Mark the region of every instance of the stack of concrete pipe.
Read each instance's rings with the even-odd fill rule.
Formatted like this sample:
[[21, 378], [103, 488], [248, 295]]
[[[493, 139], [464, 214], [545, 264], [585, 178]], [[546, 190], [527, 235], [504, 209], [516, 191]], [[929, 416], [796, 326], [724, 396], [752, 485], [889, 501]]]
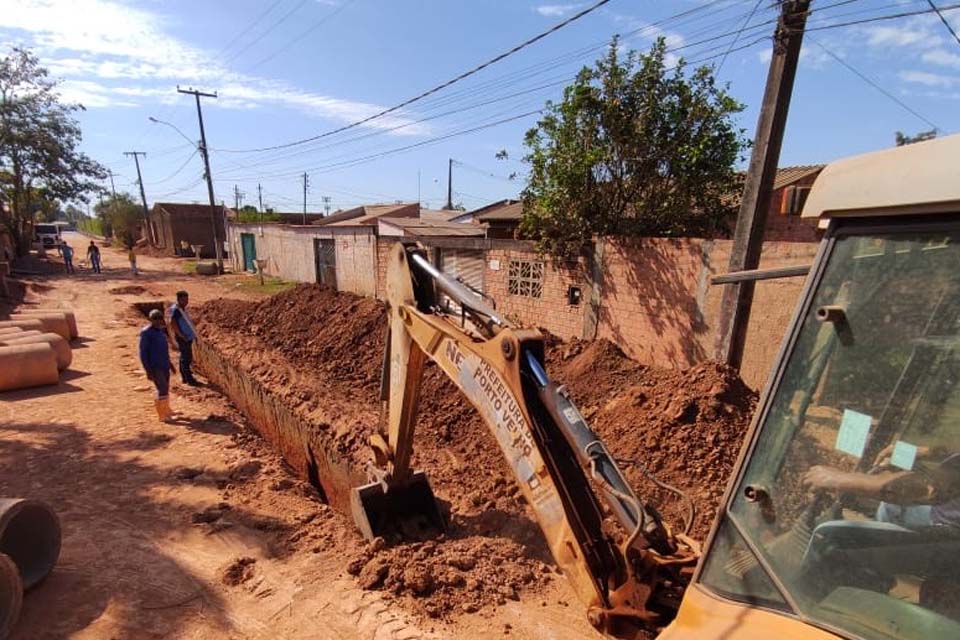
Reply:
[[0, 391], [4, 391], [59, 383], [59, 372], [69, 367], [72, 361], [71, 339], [78, 337], [77, 323], [73, 311], [54, 309], [19, 310], [8, 319], [0, 322]]
[[61, 527], [56, 513], [45, 503], [35, 500], [16, 498], [0, 498], [0, 640], [8, 637], [19, 616], [24, 592], [37, 585], [49, 575], [58, 560], [61, 546]]

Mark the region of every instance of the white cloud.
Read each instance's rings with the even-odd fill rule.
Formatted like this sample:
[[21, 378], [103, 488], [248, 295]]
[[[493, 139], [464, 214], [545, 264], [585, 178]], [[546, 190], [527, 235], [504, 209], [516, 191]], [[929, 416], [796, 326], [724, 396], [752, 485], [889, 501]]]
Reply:
[[933, 87], [949, 88], [960, 82], [960, 78], [946, 76], [939, 74], [913, 70], [909, 71], [901, 71], [898, 75], [902, 81]]
[[534, 8], [535, 11], [541, 15], [547, 17], [560, 17], [565, 15], [580, 7], [580, 4], [557, 4], [553, 5], [541, 5]]
[[943, 49], [935, 49], [930, 51], [924, 52], [921, 58], [924, 62], [937, 65], [954, 67], [960, 69], [960, 54], [950, 52]]
[[[174, 20], [163, 15], [128, 6], [116, 0], [13, 0], [13, 6], [0, 11], [0, 39], [18, 41], [34, 49], [54, 76], [66, 79], [60, 93], [67, 100], [80, 102], [88, 107], [134, 106], [147, 100], [152, 104], [173, 102], [179, 98], [173, 86], [179, 83], [221, 89], [221, 99], [210, 102], [211, 107], [251, 109], [268, 105], [298, 110], [311, 116], [348, 122], [380, 111], [383, 107], [310, 92], [288, 84], [232, 71], [213, 53], [189, 44], [169, 33], [178, 27]], [[370, 122], [371, 128], [388, 128], [410, 122], [409, 118], [396, 114]], [[426, 125], [412, 125], [396, 132], [406, 136], [428, 132]]]

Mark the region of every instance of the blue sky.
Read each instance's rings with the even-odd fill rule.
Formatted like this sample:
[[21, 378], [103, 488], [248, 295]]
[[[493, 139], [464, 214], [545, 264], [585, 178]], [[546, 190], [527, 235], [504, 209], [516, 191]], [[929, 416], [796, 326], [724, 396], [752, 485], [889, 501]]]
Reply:
[[[234, 185], [246, 194], [244, 203], [256, 203], [258, 181], [263, 186], [264, 204], [283, 210], [301, 210], [303, 171], [309, 172], [308, 210], [320, 210], [327, 196], [333, 209], [377, 201], [416, 200], [418, 193], [427, 206], [440, 207], [445, 202], [447, 159], [454, 158], [454, 199], [471, 209], [492, 200], [516, 195], [523, 185], [522, 135], [537, 119], [533, 114], [466, 134], [460, 132], [532, 112], [560, 94], [564, 81], [602, 52], [602, 46], [614, 33], [627, 34], [626, 45], [643, 50], [660, 34], [686, 59], [716, 64], [731, 47], [718, 76], [747, 107], [739, 122], [752, 135], [766, 75], [775, 7], [771, 0], [616, 0], [532, 46], [427, 99], [365, 125], [303, 145], [271, 152], [239, 153], [233, 151], [276, 145], [327, 132], [392, 106], [458, 74], [544, 30], [591, 3], [515, 0], [138, 0], [7, 0], [0, 16], [0, 42], [5, 50], [14, 44], [32, 47], [62, 84], [63, 98], [82, 103], [83, 150], [115, 171], [117, 188], [135, 193], [135, 168], [123, 151], [147, 151], [142, 165], [148, 201], [207, 201], [200, 159], [190, 141], [199, 138], [193, 97], [176, 94], [176, 84], [220, 92], [218, 98], [203, 101], [216, 198], [232, 205]], [[947, 133], [960, 132], [960, 46], [934, 14], [827, 29], [821, 27], [897, 13], [930, 9], [927, 0], [814, 0], [803, 52], [780, 165], [826, 162], [837, 157], [892, 146], [895, 130], [913, 133], [930, 129], [931, 122]], [[915, 115], [841, 65], [831, 54], [857, 69], [920, 116]], [[960, 32], [960, 9], [944, 13]], [[187, 139], [166, 125], [149, 123], [150, 115], [177, 126]], [[508, 162], [494, 159], [499, 148], [510, 151]], [[697, 10], [679, 18], [669, 18], [689, 9]], [[943, 8], [956, 3], [936, 0]]]

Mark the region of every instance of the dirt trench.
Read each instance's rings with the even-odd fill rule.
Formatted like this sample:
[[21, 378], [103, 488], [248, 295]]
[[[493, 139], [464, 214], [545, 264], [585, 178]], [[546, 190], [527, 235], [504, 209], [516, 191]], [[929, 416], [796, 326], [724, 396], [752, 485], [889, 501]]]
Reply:
[[[366, 441], [379, 422], [378, 391], [385, 313], [381, 303], [308, 284], [259, 302], [224, 299], [210, 301], [195, 313], [202, 343], [198, 353], [204, 372], [220, 385], [303, 479], [312, 481], [335, 509], [344, 510], [346, 488], [361, 481], [368, 456]], [[424, 379], [413, 464], [427, 472], [437, 496], [450, 505], [449, 535], [437, 541], [387, 546], [355, 539], [342, 550], [352, 558], [349, 569], [363, 588], [379, 590], [401, 599], [408, 608], [431, 617], [447, 618], [538, 596], [556, 577], [556, 569], [540, 532], [484, 422], [436, 366], [428, 365]], [[689, 530], [695, 538], [705, 538], [757, 399], [730, 368], [711, 362], [683, 371], [657, 369], [634, 362], [608, 341], [562, 341], [547, 335], [549, 374], [567, 386], [587, 419], [621, 461], [638, 494], [658, 508], [676, 530], [685, 528], [691, 503], [697, 515]], [[665, 492], [649, 481], [648, 474], [684, 490], [687, 501]]]

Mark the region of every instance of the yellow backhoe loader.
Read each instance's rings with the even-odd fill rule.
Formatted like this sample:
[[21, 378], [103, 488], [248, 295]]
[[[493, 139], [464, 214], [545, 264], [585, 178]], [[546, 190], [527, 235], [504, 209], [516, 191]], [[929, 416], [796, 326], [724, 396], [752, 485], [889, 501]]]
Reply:
[[[422, 368], [429, 357], [452, 379], [488, 424], [538, 521], [556, 561], [586, 607], [588, 619], [601, 633], [627, 638], [657, 628], [667, 640], [843, 638], [916, 640], [960, 637], [960, 135], [834, 162], [825, 168], [810, 191], [802, 215], [816, 218], [827, 230], [710, 535], [701, 554], [697, 543], [672, 530], [630, 487], [609, 453], [565, 392], [545, 373], [542, 337], [535, 331], [513, 328], [482, 295], [435, 268], [417, 246], [396, 245], [388, 260], [389, 331], [381, 399], [387, 404], [385, 432], [372, 438], [371, 483], [353, 490], [354, 518], [366, 537], [422, 537], [445, 526], [424, 473], [410, 468]], [[616, 542], [600, 527], [606, 513], [620, 524], [625, 535]]]

